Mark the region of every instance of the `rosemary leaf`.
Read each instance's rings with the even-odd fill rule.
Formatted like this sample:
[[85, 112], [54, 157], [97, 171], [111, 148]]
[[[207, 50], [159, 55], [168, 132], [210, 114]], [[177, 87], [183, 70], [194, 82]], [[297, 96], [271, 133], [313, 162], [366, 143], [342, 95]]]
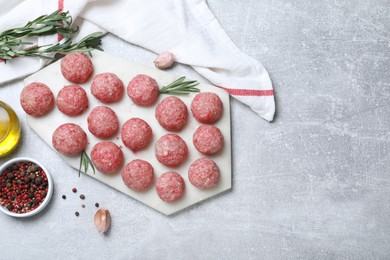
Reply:
[[94, 174], [95, 174], [95, 168], [90, 158], [87, 153], [83, 150], [80, 157], [80, 163], [78, 172], [79, 178], [82, 170], [82, 167], [84, 167], [84, 173], [86, 173], [90, 165], [92, 169]]
[[81, 171], [83, 163], [84, 149], [80, 157], [80, 162], [79, 167], [78, 174], [79, 178], [81, 175]]
[[163, 94], [179, 95], [183, 95], [188, 94], [192, 92], [200, 92], [199, 88], [194, 87], [199, 84], [198, 82], [193, 80], [191, 81], [185, 81], [185, 77], [183, 76], [174, 81], [168, 85], [160, 89], [159, 92]]

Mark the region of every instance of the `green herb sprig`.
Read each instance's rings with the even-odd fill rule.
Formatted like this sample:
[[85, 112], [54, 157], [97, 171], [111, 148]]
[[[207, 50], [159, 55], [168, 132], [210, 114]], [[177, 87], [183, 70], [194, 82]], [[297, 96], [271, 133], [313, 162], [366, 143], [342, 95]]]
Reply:
[[[17, 56], [30, 56], [43, 58], [50, 59], [56, 59], [48, 55], [52, 53], [57, 53], [64, 54], [72, 52], [87, 52], [91, 56], [91, 51], [95, 49], [102, 50], [99, 46], [101, 43], [101, 38], [104, 34], [97, 32], [89, 35], [85, 37], [76, 44], [72, 44], [71, 38], [66, 40], [66, 41], [52, 45], [44, 49], [42, 46], [36, 46], [28, 49], [20, 50], [13, 50], [13, 56], [7, 59], [12, 59]], [[8, 57], [3, 58], [0, 53], [0, 58], [6, 59]]]
[[69, 12], [60, 12], [60, 9], [48, 15], [43, 15], [39, 17], [32, 21], [30, 21], [25, 25], [21, 27], [10, 29], [0, 33], [0, 40], [6, 40], [11, 41], [20, 39], [28, 37], [37, 36], [50, 35], [58, 33], [62, 35], [63, 37], [68, 38], [72, 37], [79, 29], [73, 29], [70, 27], [72, 22], [72, 18], [69, 14]]
[[[100, 47], [103, 33], [97, 32], [91, 34], [85, 37], [77, 43], [73, 44], [71, 38], [78, 32], [78, 28], [71, 28], [72, 18], [69, 14], [69, 12], [61, 12], [58, 10], [51, 14], [41, 16], [32, 21], [28, 22], [25, 26], [17, 28], [10, 29], [0, 33], [0, 58], [4, 60], [9, 60], [19, 56], [26, 56], [39, 57], [49, 59], [55, 59], [49, 54], [57, 53], [64, 54], [77, 51], [90, 53], [94, 49], [102, 50]], [[61, 43], [39, 46], [34, 45], [34, 43], [26, 41], [27, 36], [28, 37], [58, 34], [62, 35], [64, 39]]]
[[86, 173], [90, 165], [92, 169], [94, 174], [95, 174], [95, 168], [92, 161], [91, 160], [87, 153], [83, 150], [80, 157], [80, 163], [78, 173], [79, 177], [80, 177], [82, 169], [83, 166], [84, 168], [84, 172]]
[[199, 84], [199, 82], [192, 80], [194, 81], [185, 81], [185, 77], [183, 76], [169, 84], [170, 85], [165, 86], [159, 90], [160, 93], [167, 94], [178, 95], [189, 94], [192, 92], [200, 92], [199, 88], [194, 87]]

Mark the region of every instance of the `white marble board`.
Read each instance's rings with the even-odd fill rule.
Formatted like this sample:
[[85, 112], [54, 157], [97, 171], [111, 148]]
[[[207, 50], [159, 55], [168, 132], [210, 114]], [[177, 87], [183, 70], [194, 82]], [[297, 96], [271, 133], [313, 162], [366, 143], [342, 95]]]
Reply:
[[[214, 125], [220, 128], [225, 140], [224, 149], [217, 154], [208, 157], [216, 162], [219, 167], [221, 174], [220, 183], [215, 187], [208, 190], [201, 190], [193, 186], [188, 179], [188, 170], [192, 162], [199, 158], [204, 156], [195, 149], [192, 142], [192, 136], [197, 127], [201, 125], [192, 115], [190, 111], [190, 104], [195, 94], [180, 96], [187, 106], [189, 111], [188, 123], [183, 130], [177, 133], [186, 141], [189, 151], [189, 155], [186, 161], [178, 167], [167, 167], [158, 162], [154, 154], [154, 144], [161, 136], [170, 132], [160, 126], [154, 115], [156, 105], [168, 95], [160, 95], [158, 100], [152, 107], [141, 107], [133, 104], [125, 92], [121, 100], [112, 104], [105, 104], [96, 99], [90, 92], [90, 86], [93, 76], [99, 73], [108, 72], [114, 73], [123, 81], [125, 88], [130, 80], [138, 74], [146, 74], [156, 79], [160, 87], [168, 84], [179, 77], [167, 72], [152, 68], [98, 51], [94, 51], [92, 57], [94, 72], [88, 82], [80, 85], [86, 90], [89, 101], [89, 107], [81, 115], [73, 117], [68, 116], [59, 111], [56, 107], [47, 114], [41, 117], [34, 117], [27, 115], [27, 123], [46, 143], [54, 149], [51, 142], [53, 132], [60, 124], [72, 122], [80, 125], [87, 134], [89, 143], [86, 149], [88, 155], [96, 143], [109, 140], [121, 147], [124, 154], [125, 164], [134, 159], [142, 159], [151, 163], [155, 171], [155, 176], [153, 186], [145, 192], [137, 192], [130, 189], [123, 183], [120, 172], [111, 176], [102, 174], [97, 170], [95, 174], [89, 169], [86, 174], [131, 197], [166, 215], [170, 215], [231, 188], [231, 148], [230, 103], [229, 96], [225, 91], [213, 86], [205, 84], [199, 84], [198, 86], [202, 92], [208, 91], [218, 93], [224, 105], [224, 113], [221, 119]], [[87, 116], [93, 108], [100, 105], [104, 105], [113, 109], [117, 114], [121, 125], [130, 118], [135, 117], [141, 118], [148, 122], [153, 131], [153, 139], [147, 147], [140, 151], [134, 152], [124, 146], [120, 138], [120, 131], [112, 138], [103, 140], [96, 137], [88, 131]], [[164, 202], [158, 196], [155, 190], [156, 179], [163, 173], [172, 170], [178, 172], [185, 180], [186, 188], [184, 196], [179, 200], [173, 203]], [[60, 72], [60, 61], [57, 61], [25, 79], [23, 84], [27, 85], [32, 82], [41, 82], [49, 86], [55, 97], [63, 86], [74, 84], [65, 79]], [[79, 169], [80, 156], [71, 157], [60, 154], [65, 161], [73, 168]], [[60, 170], [52, 174], [61, 174]], [[77, 178], [77, 170], [74, 177]]]

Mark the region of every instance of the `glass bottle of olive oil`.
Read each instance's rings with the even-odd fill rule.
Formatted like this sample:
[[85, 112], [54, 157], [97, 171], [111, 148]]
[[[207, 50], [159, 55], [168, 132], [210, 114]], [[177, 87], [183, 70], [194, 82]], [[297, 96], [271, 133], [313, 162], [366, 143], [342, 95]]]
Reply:
[[10, 106], [0, 100], [0, 157], [4, 156], [11, 152], [15, 148], [19, 141], [20, 137], [21, 129], [19, 120], [17, 116]]

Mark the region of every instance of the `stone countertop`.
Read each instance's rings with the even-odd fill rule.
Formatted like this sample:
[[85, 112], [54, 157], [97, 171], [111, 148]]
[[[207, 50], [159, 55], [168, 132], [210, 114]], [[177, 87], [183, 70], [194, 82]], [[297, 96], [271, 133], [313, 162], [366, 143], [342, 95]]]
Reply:
[[[24, 84], [20, 80], [0, 86], [0, 99], [10, 104], [21, 118], [23, 130], [22, 144], [10, 157], [0, 159], [0, 164], [11, 157], [30, 156], [42, 162], [55, 177], [55, 190], [51, 203], [43, 214], [29, 219], [15, 219], [0, 214], [0, 259], [35, 259], [43, 256], [56, 259], [327, 259], [386, 259], [390, 253], [390, 144], [390, 6], [386, 0], [362, 1], [266, 1], [208, 0], [209, 6], [232, 39], [242, 51], [262, 62], [268, 70], [273, 81], [276, 95], [277, 113], [273, 124], [262, 120], [243, 104], [232, 99], [233, 189], [172, 216], [167, 217], [87, 176], [77, 177], [77, 171], [73, 170], [27, 126], [17, 98]], [[151, 66], [156, 55], [108, 34], [104, 39], [103, 47], [106, 52]], [[110, 209], [112, 216], [112, 227], [106, 236], [99, 235], [93, 224], [94, 202]], [[189, 66], [177, 65], [171, 72], [194, 78], [199, 77]], [[77, 197], [82, 193], [87, 196], [83, 202]], [[78, 188], [77, 196], [71, 192], [73, 187]], [[74, 211], [80, 211], [80, 216], [75, 218]], [[66, 200], [60, 199], [63, 194], [68, 195]]]

